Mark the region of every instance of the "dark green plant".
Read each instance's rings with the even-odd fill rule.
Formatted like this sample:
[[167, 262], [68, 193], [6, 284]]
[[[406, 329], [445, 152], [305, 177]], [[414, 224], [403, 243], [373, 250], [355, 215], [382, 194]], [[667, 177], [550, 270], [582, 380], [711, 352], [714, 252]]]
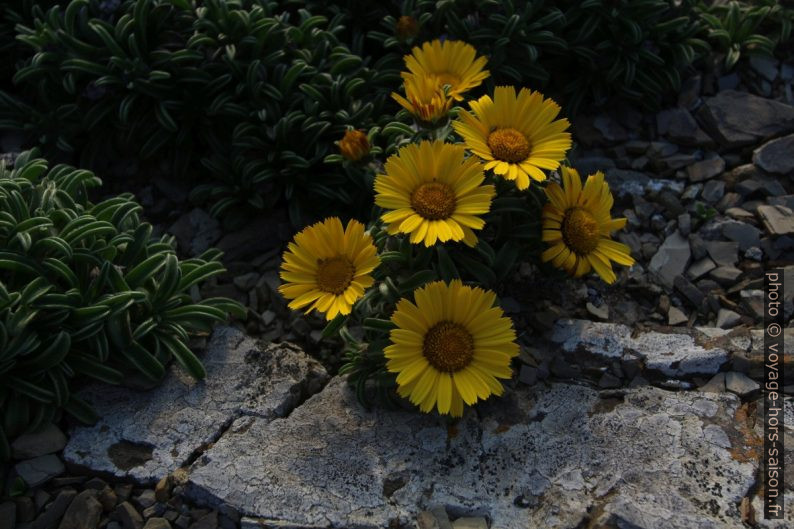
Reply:
[[37, 16], [41, 16], [46, 9], [56, 4], [58, 0], [8, 0], [0, 4], [0, 56], [3, 60], [0, 64], [0, 86], [6, 88], [10, 86], [17, 63], [32, 55], [28, 47], [16, 40], [16, 34], [15, 25], [20, 24], [30, 24]]
[[[754, 5], [736, 1], [731, 1], [726, 3], [712, 3], [700, 2], [699, 6], [700, 16], [704, 23], [708, 40], [714, 49], [725, 54], [724, 63], [726, 70], [731, 70], [743, 55], [758, 55], [773, 56], [777, 40], [786, 41], [790, 38], [792, 21], [790, 14], [788, 18], [782, 16], [782, 7], [775, 2], [766, 2], [767, 5]], [[779, 34], [772, 38], [763, 34], [761, 28], [766, 23], [773, 23], [778, 20], [780, 24]]]
[[365, 201], [347, 185], [348, 175], [322, 163], [325, 157], [337, 151], [333, 142], [341, 138], [348, 126], [369, 129], [388, 95], [387, 85], [392, 85], [399, 74], [367, 63], [336, 37], [343, 29], [338, 20], [314, 15], [305, 10], [279, 12], [279, 2], [264, 0], [210, 0], [199, 3], [187, 0], [123, 0], [110, 12], [106, 3], [95, 0], [72, 0], [63, 8], [53, 8], [28, 27], [18, 26], [19, 39], [35, 52], [29, 64], [19, 69], [14, 79], [22, 98], [0, 93], [1, 127], [20, 129], [42, 144], [48, 154], [75, 153], [82, 167], [95, 168], [103, 161], [125, 156], [152, 162], [167, 160], [174, 173], [200, 185], [192, 196], [196, 202], [211, 201], [213, 214], [238, 216], [248, 208], [267, 209], [280, 199], [287, 198], [296, 225], [312, 215], [312, 208], [347, 207]]
[[[570, 115], [587, 106], [603, 105], [616, 96], [648, 106], [656, 106], [664, 95], [673, 93], [679, 88], [681, 72], [692, 63], [699, 54], [707, 50], [705, 43], [696, 37], [700, 27], [691, 1], [686, 1], [677, 7], [667, 0], [565, 0], [554, 2], [531, 0], [527, 2], [487, 0], [408, 0], [397, 11], [393, 8], [382, 17], [382, 30], [370, 31], [369, 37], [396, 56], [410, 51], [410, 45], [443, 35], [468, 42], [489, 58], [488, 68], [493, 76], [484, 84], [489, 90], [494, 85], [517, 84], [543, 90], [560, 101]], [[414, 41], [406, 42], [395, 36], [396, 18], [403, 14], [413, 15], [420, 24], [422, 32]], [[380, 9], [389, 10], [388, 4]]]
[[33, 150], [19, 155], [12, 171], [0, 165], [0, 419], [0, 460], [8, 456], [7, 438], [36, 428], [64, 411], [87, 423], [95, 417], [89, 407], [69, 390], [78, 375], [114, 384], [121, 383], [126, 373], [138, 373], [150, 381], [159, 381], [165, 373], [165, 365], [173, 358], [196, 379], [206, 375], [202, 364], [186, 345], [191, 332], [208, 331], [213, 323], [225, 319], [228, 313], [245, 314], [239, 305], [223, 297], [194, 301], [189, 292], [197, 284], [224, 271], [218, 250], [211, 250], [197, 258], [179, 262], [175, 254], [173, 237], [152, 238], [152, 225], [139, 220], [140, 207], [128, 193], [93, 204], [87, 200], [87, 190], [102, 183], [93, 173], [64, 165], [52, 167]]

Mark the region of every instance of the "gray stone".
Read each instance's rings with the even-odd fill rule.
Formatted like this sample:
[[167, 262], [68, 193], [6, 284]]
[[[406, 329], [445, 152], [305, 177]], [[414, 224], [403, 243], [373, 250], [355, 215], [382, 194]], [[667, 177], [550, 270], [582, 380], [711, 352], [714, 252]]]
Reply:
[[740, 79], [736, 71], [718, 78], [717, 83], [719, 91], [731, 90], [737, 88], [740, 83]]
[[733, 90], [725, 90], [718, 93], [715, 97], [707, 98], [698, 112], [698, 117], [707, 132], [716, 140], [725, 146], [731, 147], [754, 144], [758, 141], [789, 132], [794, 131], [794, 107], [784, 103]]
[[779, 61], [772, 57], [754, 55], [750, 57], [749, 61], [751, 68], [768, 81], [773, 82], [778, 78], [779, 70]]
[[726, 378], [725, 382], [727, 390], [735, 393], [740, 396], [745, 396], [759, 389], [760, 385], [743, 373], [731, 371], [726, 373]]
[[686, 167], [686, 169], [689, 180], [694, 183], [699, 182], [713, 178], [724, 172], [726, 165], [724, 159], [718, 156], [717, 157], [702, 160]]
[[76, 496], [67, 509], [61, 522], [57, 529], [94, 529], [98, 526], [103, 510], [102, 505], [97, 499], [97, 491], [88, 489], [83, 491]]
[[143, 529], [143, 518], [134, 507], [130, 503], [125, 501], [118, 505], [114, 512], [115, 518], [121, 522], [123, 529]]
[[62, 461], [56, 455], [48, 454], [31, 459], [19, 462], [15, 467], [16, 471], [29, 487], [36, 487], [63, 473], [65, 469]]
[[54, 453], [62, 450], [66, 443], [67, 438], [59, 428], [48, 422], [44, 428], [36, 432], [23, 434], [16, 438], [12, 444], [12, 454], [14, 458], [18, 460], [34, 458], [40, 456]]
[[697, 279], [717, 267], [715, 264], [709, 257], [705, 257], [697, 261], [692, 264], [687, 271], [687, 276], [693, 280]]
[[727, 221], [722, 224], [722, 233], [728, 239], [739, 243], [739, 251], [745, 251], [751, 247], [756, 247], [760, 245], [760, 241], [761, 231], [756, 227], [744, 222], [736, 221]]
[[738, 254], [739, 244], [735, 242], [715, 241], [706, 241], [704, 244], [709, 255], [714, 262], [718, 265], [732, 266], [736, 264], [738, 260]]
[[646, 332], [632, 338], [630, 328], [624, 325], [576, 320], [562, 319], [557, 322], [549, 338], [565, 352], [570, 353], [581, 351], [610, 360], [622, 358], [625, 353], [629, 351], [644, 359], [646, 368], [658, 371], [668, 376], [674, 376], [716, 373], [728, 358], [728, 353], [720, 347], [706, 348], [695, 343], [694, 338], [688, 334], [670, 334], [658, 332]]
[[0, 503], [0, 529], [14, 529], [16, 521], [16, 507], [14, 503], [9, 501], [4, 501], [6, 502]]
[[701, 196], [704, 201], [713, 204], [719, 201], [723, 197], [725, 189], [725, 182], [718, 180], [711, 180], [705, 183]]
[[251, 272], [238, 276], [234, 277], [233, 282], [236, 287], [243, 291], [248, 291], [253, 289], [256, 285], [259, 280], [260, 276], [255, 272]]
[[522, 365], [520, 369], [519, 376], [519, 381], [523, 383], [528, 385], [532, 385], [537, 382], [538, 372], [537, 368], [527, 365]]
[[784, 206], [774, 205], [764, 205], [758, 207], [757, 213], [763, 222], [768, 232], [773, 235], [783, 235], [794, 234], [794, 212], [790, 209]]
[[281, 246], [285, 239], [283, 231], [280, 227], [288, 223], [285, 215], [277, 215], [274, 219], [271, 214], [266, 217], [258, 218], [247, 222], [243, 228], [229, 232], [221, 238], [216, 247], [224, 252], [224, 260], [229, 261], [241, 261], [258, 256]]
[[441, 529], [438, 521], [431, 511], [421, 511], [417, 516], [417, 529]]
[[668, 157], [678, 152], [679, 148], [677, 145], [666, 141], [654, 141], [649, 144], [647, 148], [647, 155], [650, 157], [655, 159]]
[[794, 133], [783, 137], [772, 140], [757, 148], [753, 153], [753, 163], [768, 173], [775, 174], [786, 175], [794, 172]]
[[671, 108], [660, 112], [657, 116], [657, 130], [660, 136], [665, 136], [677, 144], [691, 146], [699, 146], [711, 144], [712, 140], [699, 126], [689, 111], [684, 108]]
[[167, 519], [163, 518], [153, 517], [148, 520], [142, 529], [173, 529], [170, 523]]
[[189, 526], [189, 529], [217, 529], [218, 525], [218, 516], [217, 511], [213, 511], [200, 517], [199, 519]]
[[135, 502], [143, 509], [147, 508], [155, 504], [157, 500], [155, 490], [151, 489], [144, 489], [139, 495], [134, 498]]
[[673, 287], [675, 277], [683, 273], [687, 266], [691, 255], [689, 240], [676, 231], [665, 239], [665, 241], [651, 260], [648, 266], [649, 271], [657, 277], [663, 284], [669, 288]]
[[717, 327], [724, 329], [729, 329], [736, 326], [741, 320], [741, 316], [737, 313], [731, 310], [723, 308], [719, 310], [717, 317]]
[[219, 240], [222, 234], [218, 220], [211, 216], [201, 208], [196, 208], [184, 214], [171, 225], [168, 232], [176, 237], [179, 249], [192, 256], [199, 255], [208, 249]]
[[726, 390], [725, 381], [725, 373], [721, 372], [715, 375], [705, 384], [699, 388], [698, 387], [699, 391], [704, 392], [721, 393]]
[[605, 173], [605, 178], [609, 185], [613, 195], [619, 198], [631, 196], [642, 196], [648, 193], [653, 192], [657, 193], [663, 190], [669, 190], [680, 194], [684, 187], [682, 182], [666, 179], [659, 179], [651, 178], [646, 174], [638, 171], [621, 169], [613, 168], [615, 169], [608, 169]]
[[681, 234], [686, 238], [690, 234], [691, 228], [691, 215], [688, 213], [678, 214], [678, 229]]
[[161, 386], [150, 392], [140, 392], [118, 387], [91, 386], [80, 394], [95, 407], [101, 418], [95, 426], [75, 428], [63, 455], [67, 462], [96, 471], [106, 472], [119, 477], [131, 477], [142, 482], [153, 483], [183, 465], [195, 450], [217, 438], [223, 428], [239, 415], [256, 415], [268, 420], [286, 415], [306, 396], [318, 391], [327, 378], [324, 367], [297, 348], [288, 344], [262, 344], [229, 327], [218, 327], [214, 332], [203, 359], [207, 372], [206, 380], [196, 381], [174, 365]]
[[63, 489], [52, 503], [39, 516], [30, 526], [30, 529], [51, 529], [57, 526], [58, 521], [60, 520], [78, 493], [73, 489]]
[[708, 272], [710, 277], [722, 285], [733, 285], [743, 274], [742, 270], [732, 266], [720, 266]]
[[452, 529], [489, 529], [485, 518], [481, 517], [462, 517], [455, 520], [452, 524]]
[[608, 371], [605, 371], [599, 379], [598, 384], [599, 388], [609, 389], [618, 388], [622, 386], [622, 381], [617, 377]]
[[689, 322], [686, 314], [680, 309], [672, 305], [668, 311], [668, 325], [674, 326]]
[[[249, 417], [242, 418], [192, 466], [187, 495], [208, 504], [232, 501], [247, 517], [244, 528], [279, 520], [283, 527], [344, 527], [377, 528], [412, 524], [416, 514], [432, 505], [449, 505], [468, 517], [488, 516], [493, 527], [517, 529], [535, 527], [554, 529], [614, 524], [618, 527], [712, 528], [743, 528], [736, 505], [754, 486], [757, 460], [738, 456], [719, 443], [714, 427], [720, 427], [728, 438], [737, 440], [736, 451], [752, 441], [733, 417], [741, 401], [734, 395], [691, 392], [673, 393], [648, 386], [628, 389], [622, 397], [601, 398], [597, 392], [584, 386], [558, 383], [510, 391], [467, 412], [456, 425], [456, 434], [449, 437], [446, 421], [414, 411], [363, 410], [345, 380], [337, 378], [284, 420], [269, 422]], [[405, 484], [388, 498], [383, 495], [383, 482], [400, 475]], [[530, 501], [540, 496], [554, 501]]]

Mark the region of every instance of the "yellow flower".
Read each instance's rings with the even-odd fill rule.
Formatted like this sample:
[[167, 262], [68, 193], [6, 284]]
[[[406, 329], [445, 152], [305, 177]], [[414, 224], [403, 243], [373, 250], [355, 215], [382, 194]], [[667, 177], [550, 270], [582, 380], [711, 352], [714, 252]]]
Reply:
[[485, 168], [507, 179], [515, 181], [519, 190], [529, 188], [530, 178], [543, 182], [546, 176], [542, 169], [555, 170], [571, 145], [571, 134], [564, 131], [570, 126], [567, 119], [554, 120], [561, 109], [553, 100], [543, 98], [542, 94], [523, 88], [517, 95], [513, 86], [496, 87], [493, 99], [487, 95], [469, 103], [474, 115], [463, 110], [453, 126], [457, 133], [462, 136], [467, 147], [477, 156], [486, 161]]
[[544, 189], [549, 200], [542, 210], [543, 226], [542, 239], [551, 246], [541, 254], [543, 262], [551, 261], [557, 267], [565, 270], [574, 277], [580, 277], [593, 269], [606, 283], [612, 283], [617, 279], [609, 260], [630, 267], [634, 262], [628, 246], [612, 240], [610, 233], [625, 226], [626, 218], [611, 219], [610, 211], [614, 201], [609, 187], [600, 171], [588, 177], [583, 189], [579, 173], [574, 169], [562, 166], [563, 187], [556, 183], [551, 183]]
[[404, 78], [404, 86], [407, 99], [396, 93], [391, 94], [392, 98], [416, 117], [419, 121], [431, 123], [446, 116], [451, 108], [452, 100], [443, 90], [433, 78], [426, 76], [410, 76]]
[[464, 402], [469, 405], [492, 394], [501, 395], [504, 387], [496, 378], [509, 379], [512, 375], [509, 361], [520, 352], [511, 320], [503, 315], [502, 309], [495, 305], [496, 293], [463, 285], [459, 279], [448, 284], [438, 281], [414, 291], [415, 304], [406, 299], [400, 300], [391, 319], [397, 328], [390, 332], [391, 344], [384, 349], [388, 371], [397, 373], [398, 393], [420, 407], [421, 411], [430, 412], [435, 405], [441, 414], [462, 415]]
[[450, 85], [450, 94], [452, 98], [458, 101], [464, 100], [462, 94], [481, 84], [489, 75], [488, 71], [483, 69], [488, 61], [485, 57], [476, 58], [476, 51], [474, 47], [462, 41], [446, 40], [442, 42], [438, 39], [431, 42], [425, 42], [421, 48], [417, 46], [412, 49], [412, 55], [405, 55], [405, 65], [410, 73], [402, 73], [403, 77], [429, 77], [435, 80], [439, 87]]
[[411, 243], [417, 244], [424, 241], [425, 246], [431, 246], [437, 241], [463, 241], [470, 246], [476, 245], [477, 238], [472, 230], [481, 230], [485, 223], [479, 216], [489, 211], [495, 191], [493, 185], [481, 185], [484, 179], [482, 164], [474, 157], [464, 158], [464, 148], [437, 140], [406, 145], [386, 161], [384, 174], [377, 174], [374, 185], [376, 193], [375, 204], [389, 210], [381, 217], [388, 225], [388, 233], [393, 235], [399, 233], [410, 234]]
[[349, 314], [355, 301], [363, 296], [364, 290], [374, 283], [370, 273], [381, 263], [370, 235], [365, 233], [363, 224], [351, 219], [344, 231], [339, 217], [331, 217], [302, 230], [288, 246], [288, 250], [284, 253], [280, 276], [286, 283], [278, 288], [285, 298], [290, 299], [289, 308], [296, 310], [306, 307], [306, 314], [313, 309], [326, 314], [326, 319], [331, 320], [338, 314]]
[[337, 142], [342, 155], [349, 160], [354, 161], [358, 161], [368, 154], [370, 150], [370, 144], [365, 133], [359, 130], [348, 130], [342, 139]]

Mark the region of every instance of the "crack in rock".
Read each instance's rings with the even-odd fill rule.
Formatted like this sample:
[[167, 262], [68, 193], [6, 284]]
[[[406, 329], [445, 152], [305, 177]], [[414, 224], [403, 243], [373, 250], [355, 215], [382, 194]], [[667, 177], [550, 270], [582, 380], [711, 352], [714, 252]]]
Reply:
[[[757, 460], [734, 458], [734, 452], [751, 449], [742, 443], [751, 442], [735, 423], [740, 402], [735, 395], [668, 391], [650, 386], [600, 393], [585, 386], [561, 383], [523, 387], [466, 411], [452, 438], [443, 419], [410, 411], [363, 410], [344, 379], [337, 377], [286, 418], [269, 421], [250, 417], [244, 429], [233, 426], [191, 467], [186, 492], [193, 500], [212, 506], [227, 502], [249, 518], [250, 524], [279, 519], [284, 527], [316, 527], [361, 528], [388, 527], [390, 523], [412, 524], [418, 511], [442, 504], [452, 514], [486, 516], [494, 527], [528, 528], [625, 527], [691, 528], [744, 528], [738, 506], [756, 481]], [[400, 487], [383, 490], [398, 475]]]
[[329, 378], [322, 365], [291, 344], [261, 344], [233, 327], [217, 327], [213, 334], [203, 359], [207, 372], [207, 379], [195, 381], [175, 364], [171, 367], [162, 385], [148, 392], [97, 384], [84, 389], [79, 395], [94, 406], [101, 418], [95, 426], [73, 428], [69, 442], [64, 450], [64, 459], [72, 466], [123, 478], [130, 478], [142, 483], [151, 483], [196, 459], [244, 416], [254, 417], [265, 422], [287, 415], [310, 395], [320, 391]]

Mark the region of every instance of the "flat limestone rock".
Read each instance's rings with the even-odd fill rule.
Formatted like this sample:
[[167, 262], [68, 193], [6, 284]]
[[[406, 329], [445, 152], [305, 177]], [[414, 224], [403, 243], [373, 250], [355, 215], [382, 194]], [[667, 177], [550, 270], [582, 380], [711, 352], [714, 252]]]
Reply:
[[722, 145], [732, 147], [752, 144], [764, 139], [794, 131], [794, 107], [784, 103], [733, 90], [723, 90], [714, 97], [706, 98], [705, 103], [698, 112], [698, 116], [705, 129]]
[[126, 388], [103, 385], [92, 386], [80, 394], [96, 409], [101, 418], [95, 426], [74, 428], [63, 455], [68, 463], [119, 477], [128, 477], [144, 483], [155, 482], [186, 463], [195, 451], [214, 441], [232, 421], [244, 415], [256, 416], [264, 422], [286, 415], [307, 396], [319, 391], [328, 378], [324, 368], [298, 348], [287, 344], [271, 344], [264, 346], [232, 327], [217, 327], [213, 334], [203, 361], [207, 371], [207, 379], [197, 382], [174, 364], [162, 385], [149, 391], [142, 392]]
[[699, 345], [691, 335], [678, 333], [645, 332], [633, 337], [630, 328], [624, 325], [580, 320], [561, 319], [557, 321], [549, 336], [552, 342], [560, 344], [563, 352], [590, 355], [609, 360], [621, 359], [625, 355], [640, 357], [644, 362], [646, 369], [659, 372], [667, 376], [677, 376], [715, 374], [730, 357], [727, 351], [718, 347], [707, 348]]
[[491, 527], [568, 529], [593, 526], [687, 529], [694, 527], [720, 529], [743, 528], [738, 505], [748, 495], [757, 471], [757, 438], [750, 427], [737, 419], [738, 397], [729, 393], [671, 392], [649, 386], [602, 393], [584, 386], [560, 383], [518, 388], [466, 411], [463, 418], [451, 428], [439, 417], [411, 411], [364, 410], [343, 378], [336, 378], [286, 418], [268, 421], [254, 417], [242, 417], [191, 467], [186, 493], [196, 501], [212, 505], [228, 502], [245, 516], [245, 527], [284, 527], [383, 528], [401, 523], [411, 527], [418, 513], [442, 505], [451, 516], [488, 517]]

